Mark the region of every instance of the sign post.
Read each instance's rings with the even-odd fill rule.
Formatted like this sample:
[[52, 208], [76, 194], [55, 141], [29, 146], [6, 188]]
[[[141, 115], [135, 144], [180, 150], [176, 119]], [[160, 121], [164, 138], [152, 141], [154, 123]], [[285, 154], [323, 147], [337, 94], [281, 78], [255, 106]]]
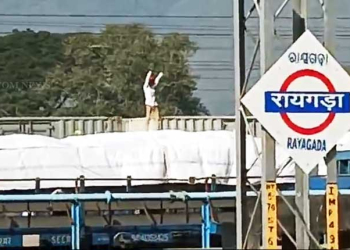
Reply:
[[245, 106], [257, 119], [267, 131], [286, 151], [306, 174], [310, 173], [331, 150], [335, 147], [338, 140], [350, 130], [350, 84], [350, 77], [347, 73], [310, 31], [306, 30], [263, 76], [259, 81], [241, 100]]
[[[295, 204], [297, 209], [303, 214], [303, 219], [296, 215], [295, 222], [295, 226], [296, 234], [295, 236], [298, 249], [310, 249], [310, 242], [309, 237], [307, 233], [304, 229], [304, 222], [308, 229], [311, 230], [310, 219], [310, 210], [309, 187], [309, 175], [304, 173], [300, 167], [296, 164], [295, 173], [295, 191], [297, 195], [295, 197]], [[307, 0], [293, 0], [293, 43], [305, 32], [307, 25], [307, 16], [308, 8]]]
[[[327, 184], [326, 205], [327, 209], [326, 213], [327, 233], [327, 239], [328, 249], [339, 249], [339, 227], [338, 223], [339, 219], [338, 211], [339, 207], [338, 197], [337, 174], [336, 148], [333, 148], [328, 154], [326, 159], [327, 167]], [[327, 0], [324, 3], [324, 25], [325, 23], [324, 36], [325, 46], [331, 54], [335, 54], [336, 20], [336, 7], [337, 1]]]
[[339, 249], [338, 228], [339, 228], [338, 223], [338, 188], [337, 184], [328, 184], [327, 187], [326, 207], [327, 227], [327, 237], [328, 249]]
[[278, 249], [277, 242], [277, 219], [278, 221], [277, 214], [277, 186], [275, 182], [271, 182], [273, 183], [268, 183], [266, 184], [267, 196], [267, 216], [268, 214], [267, 229], [267, 249]]
[[236, 248], [241, 249], [243, 248], [244, 242], [247, 235], [247, 229], [248, 221], [247, 223], [248, 214], [245, 208], [247, 200], [246, 193], [246, 177], [247, 173], [246, 168], [246, 128], [243, 115], [240, 111], [241, 105], [240, 99], [245, 83], [245, 51], [244, 8], [245, 0], [233, 0], [233, 14], [234, 21], [233, 25], [234, 37], [234, 65], [235, 69], [234, 73], [235, 83], [235, 116], [236, 114], [235, 128], [236, 138], [235, 136], [236, 148], [236, 175], [237, 179], [236, 191], [237, 193], [235, 205], [236, 204]]
[[246, 107], [261, 123], [302, 169], [306, 173], [312, 171], [316, 166], [336, 144], [339, 139], [350, 130], [350, 85], [348, 84], [350, 77], [340, 65], [308, 29], [285, 53], [247, 94], [242, 98], [242, 102]]
[[[277, 212], [276, 181], [275, 158], [275, 142], [269, 132], [264, 128], [262, 132], [263, 151], [262, 154], [262, 181], [261, 185], [262, 223], [262, 249], [277, 249]], [[260, 0], [260, 57], [260, 61], [261, 77], [267, 72], [274, 62], [273, 53], [274, 22], [274, 15], [273, 10], [274, 4], [274, 0]]]

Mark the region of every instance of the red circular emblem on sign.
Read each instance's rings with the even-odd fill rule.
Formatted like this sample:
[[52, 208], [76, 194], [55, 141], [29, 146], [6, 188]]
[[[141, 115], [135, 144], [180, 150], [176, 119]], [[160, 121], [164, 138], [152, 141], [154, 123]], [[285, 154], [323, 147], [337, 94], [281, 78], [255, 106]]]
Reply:
[[[280, 92], [287, 92], [289, 87], [296, 79], [307, 76], [316, 78], [320, 80], [327, 88], [330, 93], [336, 92], [334, 87], [330, 80], [326, 76], [321, 73], [317, 71], [308, 69], [304, 69], [296, 72], [290, 75], [284, 82], [281, 87]], [[292, 122], [287, 113], [280, 113], [283, 120], [288, 127], [294, 131], [300, 134], [307, 135], [313, 135], [321, 132], [327, 128], [331, 124], [335, 117], [335, 112], [330, 112], [327, 118], [322, 123], [315, 127], [309, 128], [302, 127]]]

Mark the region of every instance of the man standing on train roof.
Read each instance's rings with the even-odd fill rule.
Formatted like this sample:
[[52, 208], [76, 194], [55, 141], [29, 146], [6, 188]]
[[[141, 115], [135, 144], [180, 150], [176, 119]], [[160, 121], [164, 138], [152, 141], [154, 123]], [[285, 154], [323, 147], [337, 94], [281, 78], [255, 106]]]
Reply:
[[161, 72], [156, 76], [157, 75], [151, 72], [153, 71], [149, 71], [144, 82], [143, 89], [145, 97], [146, 116], [147, 126], [147, 130], [148, 130], [150, 119], [154, 119], [158, 121], [160, 117], [159, 112], [158, 103], [156, 102], [155, 89], [163, 75], [163, 72]]

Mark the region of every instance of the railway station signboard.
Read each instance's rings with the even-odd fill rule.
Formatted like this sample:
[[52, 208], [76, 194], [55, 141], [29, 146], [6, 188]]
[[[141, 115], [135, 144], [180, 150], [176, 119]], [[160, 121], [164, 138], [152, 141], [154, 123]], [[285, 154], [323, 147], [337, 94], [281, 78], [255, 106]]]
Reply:
[[257, 119], [267, 131], [286, 151], [301, 168], [307, 174], [314, 169], [322, 159], [350, 129], [350, 78], [348, 74], [308, 29], [277, 61], [260, 79], [257, 83], [241, 100], [244, 105]]

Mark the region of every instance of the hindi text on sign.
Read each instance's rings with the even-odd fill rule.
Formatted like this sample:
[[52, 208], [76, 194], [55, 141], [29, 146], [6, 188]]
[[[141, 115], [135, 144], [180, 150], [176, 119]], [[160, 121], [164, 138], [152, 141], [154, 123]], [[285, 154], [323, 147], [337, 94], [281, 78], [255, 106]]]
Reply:
[[265, 112], [270, 113], [328, 113], [332, 112], [337, 113], [350, 113], [350, 93], [340, 92], [335, 93], [323, 92], [283, 92], [269, 91], [265, 93]]

